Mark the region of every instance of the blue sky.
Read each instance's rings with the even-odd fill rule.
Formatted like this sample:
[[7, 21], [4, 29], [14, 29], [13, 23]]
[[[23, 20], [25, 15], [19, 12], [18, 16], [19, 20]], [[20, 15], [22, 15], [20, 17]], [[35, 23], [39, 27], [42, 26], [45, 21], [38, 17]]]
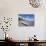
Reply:
[[18, 15], [24, 18], [33, 19], [34, 19], [34, 15], [32, 14], [20, 14]]

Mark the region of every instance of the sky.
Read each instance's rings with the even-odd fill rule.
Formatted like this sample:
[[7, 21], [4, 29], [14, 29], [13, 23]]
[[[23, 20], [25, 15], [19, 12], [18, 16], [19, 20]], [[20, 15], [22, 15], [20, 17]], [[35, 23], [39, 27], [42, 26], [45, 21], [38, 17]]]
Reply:
[[32, 14], [20, 14], [18, 15], [24, 18], [31, 19], [35, 18], [34, 17], [34, 15]]

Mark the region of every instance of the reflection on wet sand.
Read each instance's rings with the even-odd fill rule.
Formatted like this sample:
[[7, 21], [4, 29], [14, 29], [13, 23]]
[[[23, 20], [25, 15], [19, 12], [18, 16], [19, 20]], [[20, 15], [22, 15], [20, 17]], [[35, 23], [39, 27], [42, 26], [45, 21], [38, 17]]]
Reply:
[[20, 18], [18, 18], [19, 26], [34, 26], [34, 20], [29, 20], [18, 17]]

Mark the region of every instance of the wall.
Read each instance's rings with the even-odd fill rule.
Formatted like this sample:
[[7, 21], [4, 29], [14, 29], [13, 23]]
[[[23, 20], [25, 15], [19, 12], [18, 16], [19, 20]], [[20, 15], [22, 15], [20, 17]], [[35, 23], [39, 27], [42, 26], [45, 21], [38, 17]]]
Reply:
[[[45, 10], [46, 12], [45, 6], [43, 7], [35, 8], [31, 7], [28, 0], [15, 0], [17, 1], [13, 0], [0, 0], [0, 17], [6, 16], [7, 17], [12, 17], [13, 19], [12, 25], [10, 31], [8, 31], [9, 36], [12, 37], [14, 38], [12, 39], [21, 40], [26, 40], [30, 38], [28, 37], [32, 37], [35, 33], [37, 35], [37, 39], [42, 40], [46, 39], [45, 38], [44, 33], [45, 33], [44, 29], [45, 31], [44, 26], [45, 28], [45, 20], [44, 22], [45, 18], [45, 13], [46, 15]], [[23, 13], [26, 14], [24, 13], [31, 14], [33, 13], [35, 16], [35, 26], [33, 27], [18, 27], [17, 23], [18, 25], [17, 18], [18, 17], [17, 14], [20, 14], [18, 13], [23, 14]], [[1, 39], [2, 39], [2, 35], [0, 38]], [[2, 32], [1, 30], [0, 34]]]

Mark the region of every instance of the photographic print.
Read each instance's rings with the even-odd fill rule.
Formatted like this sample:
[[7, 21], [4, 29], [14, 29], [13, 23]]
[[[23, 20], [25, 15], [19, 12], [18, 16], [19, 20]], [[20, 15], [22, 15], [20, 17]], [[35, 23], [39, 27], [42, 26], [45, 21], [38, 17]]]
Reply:
[[21, 26], [34, 26], [34, 15], [32, 14], [18, 14], [18, 25]]

